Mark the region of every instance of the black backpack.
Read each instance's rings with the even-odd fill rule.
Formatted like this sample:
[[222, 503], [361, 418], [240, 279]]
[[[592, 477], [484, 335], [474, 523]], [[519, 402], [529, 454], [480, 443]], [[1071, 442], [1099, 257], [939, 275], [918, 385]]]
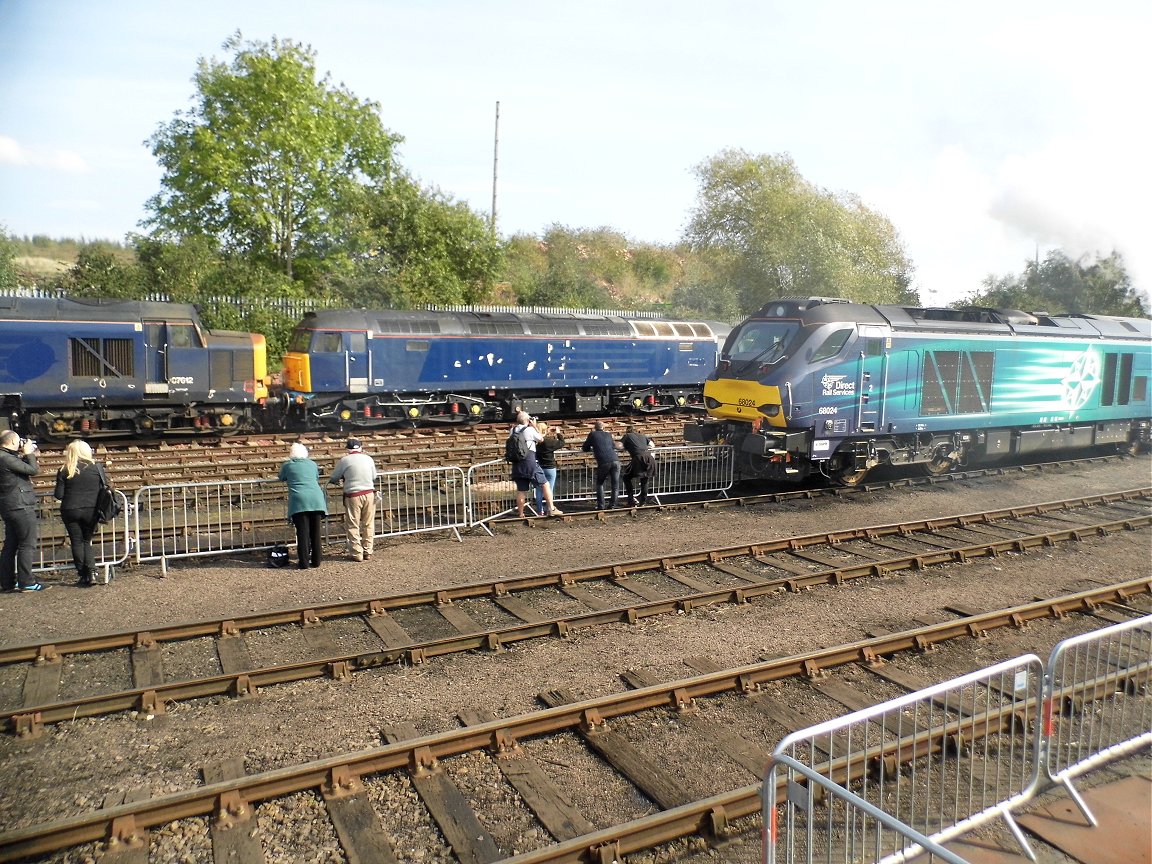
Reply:
[[282, 568], [288, 566], [290, 562], [289, 557], [289, 551], [287, 546], [283, 544], [275, 544], [269, 551], [268, 563], [271, 568]]
[[505, 457], [506, 461], [514, 463], [519, 462], [527, 458], [529, 450], [528, 445], [524, 431], [526, 427], [516, 427], [509, 436], [506, 442], [505, 451]]

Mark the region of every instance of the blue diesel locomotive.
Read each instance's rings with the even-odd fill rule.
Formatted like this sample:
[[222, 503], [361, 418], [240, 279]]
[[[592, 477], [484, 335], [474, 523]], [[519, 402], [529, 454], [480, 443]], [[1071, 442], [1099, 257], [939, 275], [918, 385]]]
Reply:
[[568, 415], [594, 412], [647, 413], [703, 408], [702, 383], [716, 365], [719, 342], [731, 327], [725, 324], [583, 315], [497, 312], [369, 311], [334, 310], [311, 313], [296, 327], [283, 361], [282, 384], [292, 425], [341, 429], [461, 423], [507, 417], [520, 408], [539, 415]]
[[836, 298], [786, 298], [770, 303], [729, 333], [717, 368], [703, 387], [709, 420], [685, 426], [687, 441], [731, 443], [737, 449], [740, 475], [792, 482], [817, 474], [844, 485], [855, 485], [879, 464], [922, 464], [929, 473], [941, 473], [974, 460], [1065, 449], [1105, 446], [1134, 450], [1149, 443], [1152, 322], [1147, 319], [1035, 313], [973, 308], [959, 310], [862, 305]]
[[50, 441], [132, 436], [227, 434], [251, 430], [267, 399], [267, 349], [263, 335], [204, 330], [192, 305], [138, 301], [74, 300], [59, 298], [0, 297], [0, 428], [13, 428], [28, 436]]

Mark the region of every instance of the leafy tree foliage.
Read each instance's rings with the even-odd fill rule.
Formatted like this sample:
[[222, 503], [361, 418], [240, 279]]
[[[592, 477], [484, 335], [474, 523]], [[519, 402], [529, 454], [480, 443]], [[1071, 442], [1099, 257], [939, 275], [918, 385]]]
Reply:
[[682, 251], [660, 246], [635, 242], [611, 228], [573, 229], [554, 224], [539, 238], [529, 235], [516, 235], [506, 244], [503, 277], [516, 303], [541, 306], [646, 309], [662, 305], [671, 288], [683, 279], [684, 265]]
[[118, 247], [102, 242], [96, 242], [81, 246], [74, 266], [60, 276], [52, 287], [68, 296], [128, 299], [138, 299], [146, 295], [146, 290], [142, 270], [130, 257], [126, 258]]
[[480, 304], [490, 300], [502, 256], [501, 243], [492, 233], [484, 217], [436, 189], [424, 190], [412, 179], [401, 174], [386, 185], [364, 190], [359, 210], [360, 228], [352, 245], [355, 260], [348, 278], [334, 280], [335, 286], [347, 301], [363, 306], [410, 308], [426, 304]]
[[16, 252], [15, 242], [9, 236], [4, 226], [0, 225], [0, 289], [13, 289], [19, 286], [19, 280], [14, 261]]
[[984, 280], [984, 290], [973, 293], [954, 306], [975, 306], [1061, 313], [1077, 313], [1140, 317], [1149, 316], [1149, 308], [1146, 300], [1133, 286], [1120, 254], [1115, 251], [1105, 257], [1095, 256], [1090, 261], [1086, 256], [1078, 260], [1071, 259], [1062, 250], [1051, 251], [1042, 263], [1038, 260], [1026, 262], [1024, 272], [1018, 275], [990, 276]]
[[754, 156], [739, 150], [726, 150], [695, 168], [701, 189], [685, 235], [692, 248], [707, 256], [716, 281], [736, 286], [741, 311], [749, 313], [775, 297], [789, 295], [834, 295], [869, 303], [919, 302], [909, 289], [912, 268], [895, 229], [886, 218], [866, 207], [856, 196], [826, 192], [806, 181], [788, 156]]
[[323, 270], [324, 255], [341, 249], [348, 229], [349, 203], [365, 185], [386, 183], [391, 171], [394, 146], [403, 139], [384, 130], [374, 103], [360, 101], [342, 87], [334, 87], [327, 77], [317, 82], [314, 51], [291, 40], [245, 43], [237, 32], [224, 43], [225, 50], [236, 53], [230, 64], [201, 58], [195, 78], [198, 103], [159, 128], [148, 142], [163, 170], [162, 191], [146, 203], [151, 215], [144, 223], [158, 238], [217, 237], [225, 253], [241, 253], [274, 266], [291, 279], [301, 266]]

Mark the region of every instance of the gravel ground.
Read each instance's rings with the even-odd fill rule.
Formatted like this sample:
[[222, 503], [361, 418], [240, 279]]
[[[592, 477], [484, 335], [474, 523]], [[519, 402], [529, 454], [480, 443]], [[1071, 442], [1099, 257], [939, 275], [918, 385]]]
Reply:
[[[778, 594], [742, 607], [722, 606], [579, 633], [569, 639], [525, 643], [500, 653], [451, 656], [421, 665], [360, 673], [349, 682], [311, 681], [267, 689], [257, 699], [215, 700], [173, 706], [169, 716], [148, 722], [128, 715], [58, 724], [35, 742], [0, 737], [0, 830], [89, 811], [109, 797], [143, 787], [156, 796], [197, 784], [200, 766], [243, 753], [247, 771], [255, 772], [380, 744], [387, 728], [407, 722], [425, 734], [458, 726], [456, 712], [465, 708], [508, 716], [539, 708], [537, 693], [563, 687], [587, 698], [623, 689], [619, 673], [633, 668], [667, 681], [692, 675], [683, 659], [701, 655], [734, 665], [862, 638], [870, 631], [903, 629], [956, 604], [985, 610], [1149, 573], [1150, 532], [1143, 530], [960, 566], [952, 565], [789, 595]], [[359, 565], [333, 551], [320, 570], [269, 570], [257, 556], [197, 560], [170, 566], [166, 577], [155, 567], [124, 568], [112, 584], [82, 591], [63, 584], [39, 595], [0, 595], [4, 644], [38, 641], [473, 581], [505, 574], [542, 572], [915, 518], [950, 515], [1146, 486], [1152, 461], [1144, 457], [1108, 464], [778, 505], [651, 513], [599, 522], [549, 520], [499, 527], [494, 538], [478, 532], [458, 542], [446, 533], [379, 542], [374, 560]], [[342, 861], [337, 841], [315, 796], [296, 796], [259, 807], [258, 816], [269, 861]], [[457, 783], [489, 808], [487, 826], [505, 851], [522, 851], [542, 841], [538, 827], [513, 818], [515, 797], [486, 756], [470, 756], [446, 766]], [[451, 861], [444, 843], [431, 823], [402, 820], [415, 791], [407, 779], [377, 778], [366, 784], [402, 861]], [[649, 803], [617, 779], [573, 785], [572, 798], [596, 827], [652, 811]], [[208, 861], [211, 847], [206, 820], [189, 820], [161, 834], [174, 839], [152, 861]], [[592, 759], [578, 741], [560, 738], [527, 744], [541, 763], [578, 776]], [[1016, 655], [1016, 640], [1009, 638], [955, 648], [940, 676]], [[760, 845], [756, 832], [715, 851], [686, 843], [659, 859], [756, 861]], [[165, 668], [192, 670], [214, 661], [209, 642], [165, 656]], [[90, 678], [122, 671], [123, 655], [64, 680], [63, 688], [82, 693]], [[716, 771], [700, 769], [692, 785], [717, 782]], [[90, 847], [51, 860], [84, 861]], [[676, 765], [692, 765], [691, 752], [674, 754]], [[764, 742], [769, 748], [780, 731], [765, 727]], [[272, 635], [251, 640], [256, 656]], [[356, 644], [359, 634], [345, 633], [340, 644]], [[1052, 627], [1049, 642], [1062, 638], [1061, 627]], [[1021, 640], [1035, 651], [1034, 634]]]

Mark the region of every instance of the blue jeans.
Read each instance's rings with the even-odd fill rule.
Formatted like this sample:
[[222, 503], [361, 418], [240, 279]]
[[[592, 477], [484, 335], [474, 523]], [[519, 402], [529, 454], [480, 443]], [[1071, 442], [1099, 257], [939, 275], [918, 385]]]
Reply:
[[[553, 467], [551, 468], [542, 468], [548, 483], [551, 489], [554, 501], [557, 496], [556, 489], [556, 481], [559, 468]], [[536, 507], [537, 513], [543, 515], [544, 499], [542, 487], [538, 485], [535, 487]]]

